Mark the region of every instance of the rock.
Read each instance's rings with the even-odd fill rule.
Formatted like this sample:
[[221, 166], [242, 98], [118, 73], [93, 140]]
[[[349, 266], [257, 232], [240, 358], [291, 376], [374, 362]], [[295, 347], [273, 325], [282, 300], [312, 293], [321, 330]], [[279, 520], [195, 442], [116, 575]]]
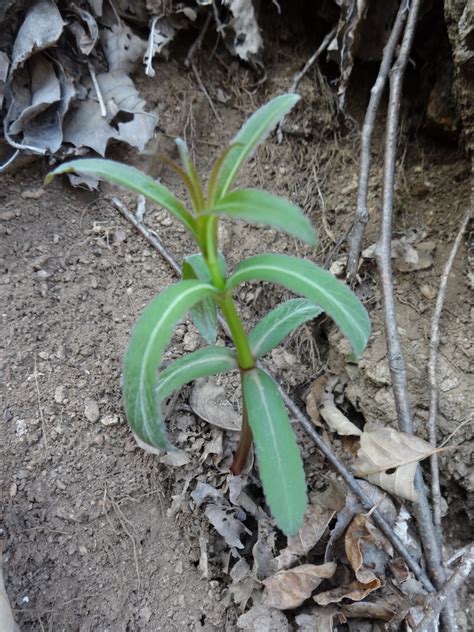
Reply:
[[93, 423], [98, 421], [100, 415], [98, 403], [92, 398], [87, 398], [84, 402], [84, 415], [89, 421]]
[[54, 398], [55, 402], [59, 404], [63, 403], [65, 398], [64, 393], [64, 385], [60, 385], [55, 389]]
[[197, 349], [200, 343], [200, 335], [192, 331], [188, 331], [184, 336], [183, 341], [183, 346], [184, 350], [189, 352], [193, 351]]
[[4, 221], [8, 221], [14, 219], [16, 216], [14, 212], [12, 211], [6, 210], [1, 212], [0, 213], [0, 220]]
[[43, 188], [38, 188], [36, 189], [30, 189], [22, 191], [21, 196], [24, 199], [38, 199], [44, 195], [45, 191]]
[[109, 426], [116, 425], [118, 424], [120, 420], [118, 415], [114, 414], [108, 414], [101, 418], [100, 423], [105, 426]]

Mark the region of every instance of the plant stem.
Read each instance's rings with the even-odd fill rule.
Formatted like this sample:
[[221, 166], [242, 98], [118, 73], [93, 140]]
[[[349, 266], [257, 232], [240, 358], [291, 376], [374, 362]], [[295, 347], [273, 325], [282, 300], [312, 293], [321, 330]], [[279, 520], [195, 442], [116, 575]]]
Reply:
[[[248, 423], [248, 419], [245, 400], [242, 394], [242, 425], [239, 442], [239, 445], [230, 468], [231, 472], [238, 477], [242, 472], [246, 464], [249, 452], [252, 442], [252, 433]], [[242, 371], [241, 376], [242, 378]]]
[[244, 329], [233, 300], [230, 294], [226, 293], [223, 298], [219, 299], [219, 305], [229, 328], [232, 338], [236, 348], [238, 364], [241, 370], [249, 370], [255, 368], [255, 360], [252, 354], [246, 333]]

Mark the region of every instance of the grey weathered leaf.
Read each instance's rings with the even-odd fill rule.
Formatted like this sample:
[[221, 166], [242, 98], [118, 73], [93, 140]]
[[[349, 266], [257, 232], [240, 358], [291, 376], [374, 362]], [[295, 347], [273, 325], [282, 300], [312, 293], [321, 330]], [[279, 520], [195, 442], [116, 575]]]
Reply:
[[18, 32], [13, 46], [12, 57], [12, 72], [31, 56], [36, 53], [46, 49], [55, 44], [61, 35], [65, 24], [55, 3], [51, 0], [38, 0], [29, 9]]
[[230, 403], [222, 386], [217, 385], [216, 380], [212, 378], [203, 378], [195, 381], [190, 400], [191, 407], [198, 416], [209, 423], [225, 430], [234, 431], [240, 431], [242, 420], [241, 415]]
[[204, 512], [209, 521], [230, 547], [234, 547], [240, 549], [244, 548], [244, 545], [240, 539], [247, 530], [241, 521], [237, 520], [231, 511], [227, 511], [222, 507], [215, 504], [206, 505], [205, 512]]
[[146, 102], [141, 98], [131, 78], [121, 71], [117, 70], [106, 73], [98, 74], [97, 80], [103, 95], [108, 111], [114, 115], [121, 111], [132, 115], [131, 120], [118, 123], [118, 131], [115, 135], [116, 139], [127, 143], [142, 151], [147, 143], [153, 136], [155, 128], [158, 122], [158, 115], [154, 112], [145, 112]]
[[285, 615], [277, 609], [271, 608], [261, 605], [253, 605], [246, 613], [241, 615], [237, 621], [237, 628], [246, 632], [290, 632], [290, 626]]
[[263, 42], [256, 16], [253, 3], [239, 0], [225, 0], [225, 3], [229, 8], [233, 16], [232, 25], [235, 35], [232, 43], [230, 47], [232, 51], [242, 59], [246, 61], [253, 60], [261, 50], [263, 46]]
[[117, 23], [108, 28], [102, 28], [100, 34], [100, 40], [103, 47], [109, 68], [109, 72], [116, 71], [121, 71], [125, 74], [130, 73], [134, 68], [136, 64], [144, 55], [146, 50], [146, 41], [136, 35], [129, 26], [121, 20]]
[[90, 99], [77, 102], [77, 107], [66, 115], [64, 123], [64, 141], [73, 144], [76, 148], [87, 147], [91, 148], [103, 157], [108, 143], [111, 138], [115, 138], [117, 134], [116, 130], [110, 126], [106, 119], [102, 117], [98, 103]]

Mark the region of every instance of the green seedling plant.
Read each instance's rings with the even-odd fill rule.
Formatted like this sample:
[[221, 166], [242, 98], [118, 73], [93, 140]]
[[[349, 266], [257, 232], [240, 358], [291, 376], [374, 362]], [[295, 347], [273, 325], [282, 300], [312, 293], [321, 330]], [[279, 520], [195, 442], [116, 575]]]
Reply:
[[[253, 439], [261, 479], [267, 503], [279, 528], [287, 535], [294, 535], [300, 528], [307, 504], [307, 488], [301, 456], [278, 385], [260, 365], [259, 359], [278, 345], [297, 327], [324, 312], [332, 318], [349, 340], [356, 356], [360, 356], [368, 340], [370, 324], [366, 310], [348, 287], [311, 261], [281, 254], [263, 254], [244, 259], [230, 274], [218, 245], [218, 224], [222, 217], [271, 226], [312, 245], [316, 244], [316, 234], [310, 222], [300, 209], [289, 201], [265, 191], [247, 188], [233, 189], [234, 180], [243, 164], [300, 99], [297, 94], [284, 94], [268, 102], [249, 118], [225, 150], [216, 158], [204, 188], [184, 140], [176, 140], [182, 166], [164, 158], [165, 162], [180, 176], [189, 194], [192, 210], [188, 209], [172, 192], [151, 177], [130, 166], [104, 159], [80, 159], [61, 165], [48, 175], [47, 182], [58, 174], [73, 172], [84, 175], [93, 175], [142, 195], [170, 212], [190, 232], [200, 252], [185, 257], [182, 266], [182, 280], [168, 287], [150, 301], [134, 327], [125, 356], [123, 374], [123, 393], [126, 416], [133, 431], [144, 443], [166, 451], [174, 450], [166, 431], [161, 405], [175, 390], [196, 379], [231, 371], [240, 371], [243, 415], [239, 444], [230, 470], [237, 475], [243, 471]], [[286, 301], [271, 311], [247, 334], [233, 298], [234, 290], [244, 282], [263, 281], [280, 284], [299, 297]], [[171, 340], [174, 328], [189, 313], [208, 346], [191, 353], [160, 370], [164, 352]], [[235, 348], [216, 345], [217, 317], [219, 309], [226, 323]]]

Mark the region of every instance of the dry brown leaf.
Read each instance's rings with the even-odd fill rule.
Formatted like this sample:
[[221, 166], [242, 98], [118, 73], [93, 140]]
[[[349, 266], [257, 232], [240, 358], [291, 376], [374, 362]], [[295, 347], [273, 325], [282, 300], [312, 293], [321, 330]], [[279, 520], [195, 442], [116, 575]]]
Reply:
[[318, 594], [313, 597], [315, 601], [319, 605], [324, 606], [333, 603], [338, 603], [343, 599], [349, 599], [353, 601], [360, 601], [372, 592], [380, 588], [381, 584], [380, 579], [376, 579], [368, 584], [363, 584], [357, 581], [352, 582], [347, 586], [343, 586], [324, 592]]
[[324, 427], [320, 420], [319, 408], [322, 400], [324, 397], [325, 388], [327, 384], [327, 378], [324, 376], [319, 376], [312, 384], [306, 396], [306, 409], [309, 416], [315, 425], [319, 427]]
[[262, 582], [265, 586], [262, 601], [263, 605], [283, 610], [296, 608], [309, 598], [314, 590], [323, 580], [332, 577], [336, 569], [336, 564], [332, 562], [320, 565], [306, 564], [290, 570], [280, 571]]
[[[418, 462], [426, 458], [435, 452], [431, 444], [416, 436], [400, 432], [392, 428], [383, 427], [363, 432], [360, 438], [360, 445], [356, 467], [358, 476], [365, 476], [368, 480], [389, 492], [412, 501], [417, 500], [417, 493], [415, 489], [414, 482]], [[387, 470], [396, 470], [389, 474]]]
[[399, 609], [401, 605], [401, 598], [396, 595], [390, 595], [373, 602], [368, 602], [362, 601], [342, 606], [342, 613], [348, 618], [360, 618], [379, 619], [385, 621], [390, 621]]
[[[364, 584], [370, 583], [378, 578], [374, 571], [384, 574], [385, 566], [388, 560], [387, 548], [393, 553], [389, 544], [379, 530], [371, 524], [370, 519], [364, 515], [357, 515], [353, 519], [346, 532], [344, 540], [346, 555], [358, 581]], [[370, 568], [368, 568], [370, 562]]]
[[286, 548], [282, 550], [280, 554], [275, 560], [278, 570], [288, 569], [296, 562], [298, 558], [308, 554], [320, 540], [327, 528], [329, 523], [337, 512], [333, 509], [329, 509], [320, 504], [310, 504], [304, 517], [302, 525], [296, 536], [289, 537]]

